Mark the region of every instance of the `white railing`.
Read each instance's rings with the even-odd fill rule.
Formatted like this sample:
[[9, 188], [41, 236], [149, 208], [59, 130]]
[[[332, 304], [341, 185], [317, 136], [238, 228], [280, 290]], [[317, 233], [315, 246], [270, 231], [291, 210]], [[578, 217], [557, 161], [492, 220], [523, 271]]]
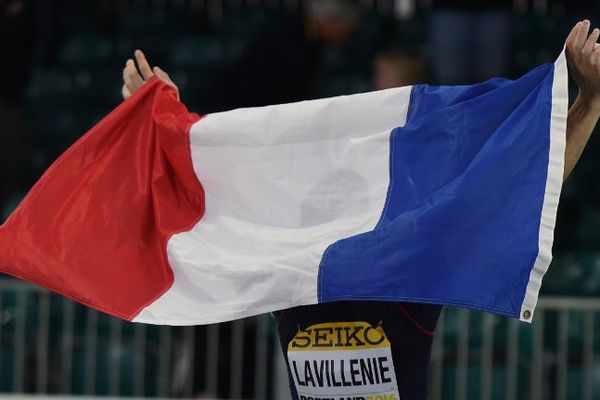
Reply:
[[471, 398], [484, 400], [493, 399], [600, 399], [600, 360], [599, 356], [600, 342], [596, 340], [594, 327], [600, 310], [600, 299], [548, 297], [540, 300], [533, 324], [522, 323], [517, 320], [454, 309], [446, 309], [439, 323], [432, 356], [432, 399], [464, 399]]
[[1, 280], [0, 285], [0, 393], [19, 393], [168, 397], [196, 397], [200, 395], [227, 398], [271, 398], [275, 379], [272, 369], [280, 350], [274, 334], [273, 321], [269, 315], [235, 321], [231, 323], [196, 327], [170, 327], [128, 323], [97, 312], [33, 286], [12, 280]]

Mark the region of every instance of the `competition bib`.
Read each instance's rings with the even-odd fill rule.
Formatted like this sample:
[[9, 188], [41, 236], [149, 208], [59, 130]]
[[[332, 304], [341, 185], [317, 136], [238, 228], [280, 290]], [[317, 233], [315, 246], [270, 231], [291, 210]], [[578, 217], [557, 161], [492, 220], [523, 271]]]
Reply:
[[381, 326], [373, 327], [368, 322], [356, 322], [317, 323], [304, 330], [299, 330], [288, 345], [288, 363], [300, 400], [399, 400], [399, 396], [390, 344]]

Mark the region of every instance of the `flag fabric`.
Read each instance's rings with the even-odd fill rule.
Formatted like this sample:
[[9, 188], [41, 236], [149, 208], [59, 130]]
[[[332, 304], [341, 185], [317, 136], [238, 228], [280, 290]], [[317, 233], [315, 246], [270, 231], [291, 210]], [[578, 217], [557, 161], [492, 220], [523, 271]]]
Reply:
[[342, 300], [371, 300], [434, 303], [482, 310], [531, 321], [543, 276], [550, 262], [556, 212], [562, 184], [568, 99], [565, 52], [554, 63], [540, 66], [518, 80], [496, 79], [469, 86], [415, 86], [266, 107], [241, 109], [201, 116], [189, 112], [170, 87], [154, 77], [88, 132], [49, 168], [0, 230], [0, 270], [120, 318], [154, 324], [185, 325], [214, 323], [301, 305]]

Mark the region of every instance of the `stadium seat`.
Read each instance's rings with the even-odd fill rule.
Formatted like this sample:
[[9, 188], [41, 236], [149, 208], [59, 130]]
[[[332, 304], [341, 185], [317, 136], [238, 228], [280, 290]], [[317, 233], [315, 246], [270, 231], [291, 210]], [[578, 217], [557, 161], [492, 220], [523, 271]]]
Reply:
[[98, 34], [80, 34], [69, 36], [66, 40], [62, 47], [59, 57], [59, 62], [66, 65], [96, 65], [100, 63], [106, 63], [110, 62], [114, 54], [115, 49], [114, 43], [106, 37]]
[[73, 86], [73, 78], [71, 73], [62, 68], [47, 68], [33, 68], [32, 74], [26, 95], [29, 100], [42, 99], [49, 100], [68, 95], [71, 91]]
[[27, 92], [27, 98], [34, 101], [39, 100], [58, 102], [69, 101], [79, 102], [83, 100], [93, 99], [99, 102], [106, 102], [120, 100], [122, 80], [122, 68], [114, 66], [65, 66], [46, 69], [35, 69]]
[[285, 14], [278, 10], [260, 9], [250, 9], [243, 7], [233, 9], [231, 8], [225, 8], [223, 15], [223, 19], [220, 25], [220, 34], [233, 35], [246, 37], [249, 36], [255, 37], [273, 28], [279, 24], [285, 19]]
[[194, 18], [198, 16], [190, 7], [178, 7], [174, 4], [169, 8], [156, 4], [150, 5], [147, 3], [136, 4], [131, 4], [120, 11], [116, 17], [116, 31], [121, 34], [136, 36], [141, 36], [156, 37], [176, 35], [180, 37], [184, 34], [194, 31], [199, 25], [198, 21]]
[[177, 43], [173, 49], [170, 64], [175, 67], [200, 68], [207, 70], [216, 70], [232, 63], [242, 55], [246, 47], [247, 43], [243, 38], [228, 38], [208, 36], [199, 36], [195, 37], [188, 37]]

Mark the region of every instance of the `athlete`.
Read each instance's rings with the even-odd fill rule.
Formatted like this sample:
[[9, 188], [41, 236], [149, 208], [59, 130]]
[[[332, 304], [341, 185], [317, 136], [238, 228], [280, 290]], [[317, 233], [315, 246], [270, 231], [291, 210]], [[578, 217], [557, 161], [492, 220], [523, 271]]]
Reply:
[[[436, 305], [384, 302], [358, 302], [340, 302], [298, 307], [274, 313], [277, 320], [278, 330], [288, 367], [292, 397], [301, 400], [348, 399], [361, 400], [373, 399], [398, 400], [427, 399], [431, 346], [441, 307]], [[566, 39], [567, 59], [570, 73], [578, 86], [579, 94], [568, 112], [564, 177], [569, 176], [580, 157], [600, 116], [600, 47], [597, 43], [600, 33], [596, 27], [590, 34], [590, 21], [584, 20], [575, 25]], [[166, 72], [157, 67], [151, 68], [143, 53], [137, 49], [133, 59], [127, 60], [123, 73], [124, 84], [121, 91], [125, 99], [135, 92], [152, 76], [156, 76], [176, 89], [178, 88]]]

